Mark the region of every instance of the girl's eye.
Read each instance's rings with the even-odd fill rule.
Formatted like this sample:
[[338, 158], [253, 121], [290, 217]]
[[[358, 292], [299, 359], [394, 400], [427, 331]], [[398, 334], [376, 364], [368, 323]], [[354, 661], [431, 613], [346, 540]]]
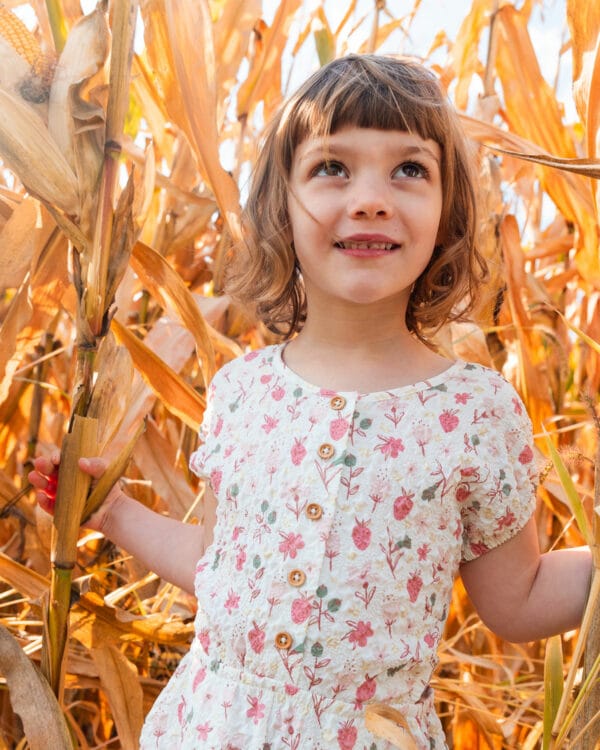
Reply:
[[399, 177], [420, 178], [425, 178], [429, 175], [429, 171], [425, 165], [417, 162], [405, 162], [399, 166], [395, 173], [395, 175]]
[[342, 164], [332, 161], [324, 162], [316, 167], [313, 173], [316, 176], [324, 176], [331, 177], [346, 176], [346, 171]]

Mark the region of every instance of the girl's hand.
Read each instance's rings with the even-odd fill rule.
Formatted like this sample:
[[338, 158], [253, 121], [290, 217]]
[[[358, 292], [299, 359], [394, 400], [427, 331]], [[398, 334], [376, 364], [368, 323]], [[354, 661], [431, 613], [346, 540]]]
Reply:
[[[48, 513], [53, 514], [56, 498], [60, 460], [60, 451], [55, 451], [48, 457], [40, 456], [33, 460], [34, 469], [29, 473], [28, 478], [32, 486], [36, 488], [36, 499], [40, 507]], [[102, 531], [109, 514], [116, 499], [123, 493], [116, 484], [110, 491], [101, 507], [90, 517], [84, 525], [87, 528], [98, 531]], [[96, 480], [100, 478], [106, 470], [107, 464], [103, 458], [97, 457], [81, 457], [78, 463], [80, 469]]]

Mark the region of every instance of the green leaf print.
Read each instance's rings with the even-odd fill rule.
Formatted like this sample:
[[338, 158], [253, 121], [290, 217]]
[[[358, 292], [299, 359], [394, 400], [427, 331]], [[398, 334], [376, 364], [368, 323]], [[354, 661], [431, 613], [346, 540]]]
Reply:
[[270, 525], [272, 525], [275, 523], [277, 516], [277, 512], [274, 510], [268, 515], [267, 520]]
[[405, 535], [404, 539], [396, 541], [396, 548], [399, 549], [405, 548], [407, 549], [411, 549], [412, 545], [412, 543], [411, 538], [407, 535]]
[[261, 560], [260, 555], [256, 554], [253, 559], [253, 567], [256, 569], [260, 568], [261, 564]]
[[263, 501], [261, 504], [260, 508], [262, 513], [266, 512], [269, 506], [269, 504], [267, 501]]
[[421, 498], [424, 500], [430, 501], [434, 499], [436, 494], [437, 489], [440, 483], [437, 483], [425, 489], [422, 493]]
[[323, 649], [324, 651], [322, 644], [319, 642], [315, 642], [311, 648], [311, 655], [316, 658], [319, 658], [323, 653]]
[[297, 387], [293, 392], [293, 396], [298, 399], [299, 398], [303, 395], [303, 390], [301, 387]]
[[316, 592], [316, 596], [322, 599], [323, 598], [327, 595], [328, 591], [327, 587], [325, 585], [321, 585], [317, 588]]
[[341, 605], [341, 600], [338, 598], [334, 598], [329, 600], [327, 606], [327, 610], [330, 612], [336, 612], [340, 609]]
[[364, 418], [360, 421], [359, 425], [360, 429], [365, 430], [369, 429], [370, 428], [372, 424], [372, 420], [368, 418]]

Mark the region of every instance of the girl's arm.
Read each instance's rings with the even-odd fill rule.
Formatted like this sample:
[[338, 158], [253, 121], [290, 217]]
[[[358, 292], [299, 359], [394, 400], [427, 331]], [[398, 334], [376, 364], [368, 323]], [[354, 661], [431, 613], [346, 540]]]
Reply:
[[513, 642], [535, 640], [575, 628], [580, 624], [590, 584], [592, 565], [590, 550], [586, 547], [554, 551], [540, 555], [536, 525], [533, 517], [519, 533], [502, 545], [461, 566], [461, 575], [468, 593], [483, 622], [499, 636]]
[[[196, 564], [211, 541], [216, 517], [216, 500], [212, 492], [207, 488], [205, 499], [205, 519], [202, 525], [187, 524], [154, 512], [127, 495], [116, 486], [111, 490], [102, 506], [89, 520], [86, 527], [99, 531], [117, 545], [135, 557], [156, 574], [190, 593], [194, 594], [194, 581]], [[37, 490], [37, 500], [42, 508], [52, 511], [52, 503], [45, 492], [52, 483], [52, 478], [56, 472], [59, 458], [55, 455], [50, 459], [40, 457], [34, 461], [34, 470], [28, 477]], [[98, 479], [106, 470], [106, 462], [100, 458], [82, 458], [79, 463], [81, 470]]]

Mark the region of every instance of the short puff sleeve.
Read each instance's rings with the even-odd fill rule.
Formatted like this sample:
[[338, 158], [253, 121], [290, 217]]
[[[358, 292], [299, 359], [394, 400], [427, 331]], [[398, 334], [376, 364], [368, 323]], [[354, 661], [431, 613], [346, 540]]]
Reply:
[[490, 373], [490, 383], [493, 395], [486, 404], [479, 425], [475, 427], [471, 438], [472, 448], [469, 460], [461, 471], [461, 486], [456, 496], [460, 504], [463, 530], [462, 545], [462, 562], [470, 561], [507, 541], [518, 533], [526, 524], [536, 508], [536, 490], [538, 478], [533, 447], [532, 425], [523, 403], [511, 384], [495, 371]]

